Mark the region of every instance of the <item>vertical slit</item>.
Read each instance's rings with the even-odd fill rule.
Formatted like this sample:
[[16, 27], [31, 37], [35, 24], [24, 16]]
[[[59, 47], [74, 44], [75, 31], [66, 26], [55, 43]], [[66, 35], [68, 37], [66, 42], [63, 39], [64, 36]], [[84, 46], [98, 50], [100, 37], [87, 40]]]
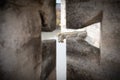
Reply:
[[45, 13], [41, 11], [40, 10], [40, 15], [42, 27], [47, 27], [47, 24], [45, 22], [45, 14], [44, 16]]

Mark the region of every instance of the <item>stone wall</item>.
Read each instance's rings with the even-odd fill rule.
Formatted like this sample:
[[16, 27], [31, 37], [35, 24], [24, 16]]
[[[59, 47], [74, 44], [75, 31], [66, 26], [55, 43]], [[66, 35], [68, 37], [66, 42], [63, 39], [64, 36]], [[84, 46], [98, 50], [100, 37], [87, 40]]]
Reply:
[[[42, 20], [40, 16], [40, 10], [49, 11], [45, 13], [47, 13], [47, 16], [51, 17], [49, 21], [47, 22], [50, 26], [54, 24], [55, 24], [53, 19], [54, 19], [53, 15], [56, 16], [53, 14], [51, 13], [54, 13], [53, 7], [52, 9], [50, 9], [53, 5], [54, 7], [53, 3], [47, 3], [49, 1], [47, 0], [1, 0], [0, 3], [0, 80], [40, 80], [41, 70], [42, 55], [41, 52], [41, 28], [43, 27], [42, 22]], [[50, 20], [52, 21], [54, 22], [50, 22]], [[43, 4], [44, 6], [44, 8], [43, 9]], [[53, 2], [55, 1], [53, 0], [52, 0]], [[52, 28], [51, 28], [52, 30], [54, 29]], [[56, 26], [51, 26], [54, 27]]]
[[40, 12], [40, 16], [42, 21], [41, 20], [42, 24], [42, 31], [46, 31], [47, 32], [52, 31], [56, 29], [56, 0], [43, 0], [43, 4], [42, 9], [38, 12]]
[[87, 42], [84, 40], [79, 40], [79, 41], [75, 38], [70, 37], [70, 38], [67, 39], [67, 80], [99, 80], [101, 76], [98, 74], [100, 74], [99, 70], [100, 72], [99, 68], [100, 60], [100, 49], [95, 47], [91, 45]]
[[[91, 78], [92, 76], [92, 79], [87, 76], [84, 75], [85, 79], [82, 80], [119, 80], [120, 78], [120, 68], [119, 70], [120, 64], [120, 54], [119, 56], [120, 50], [120, 30], [120, 22], [119, 24], [120, 18], [120, 1], [118, 0], [99, 0], [101, 1], [95, 0], [66, 0], [66, 9], [67, 13], [66, 14], [67, 24], [67, 28], [71, 28], [75, 29], [82, 28], [97, 22], [101, 22], [101, 39], [100, 54], [101, 56], [100, 61], [100, 65], [98, 66], [93, 66], [89, 65], [88, 69], [89, 68], [93, 69], [92, 73], [97, 74], [93, 76], [90, 75]], [[83, 76], [83, 74], [80, 74], [78, 70], [78, 74], [77, 75], [77, 71], [73, 71], [76, 72], [76, 75]], [[81, 66], [87, 63], [87, 62], [85, 63], [79, 63], [78, 68], [80, 64]], [[86, 71], [85, 72], [85, 73], [89, 73], [90, 69]], [[99, 78], [95, 78], [98, 74], [99, 76]], [[82, 66], [79, 70], [83, 69]], [[69, 44], [68, 45], [69, 47]]]
[[42, 43], [42, 68], [41, 77], [40, 75], [41, 80], [56, 80], [56, 40], [43, 40]]

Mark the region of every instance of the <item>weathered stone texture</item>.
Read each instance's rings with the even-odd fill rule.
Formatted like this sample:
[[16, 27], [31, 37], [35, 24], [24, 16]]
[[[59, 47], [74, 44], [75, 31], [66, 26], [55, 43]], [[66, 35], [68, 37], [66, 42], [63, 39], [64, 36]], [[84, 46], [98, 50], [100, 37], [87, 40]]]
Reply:
[[[117, 80], [120, 79], [120, 68], [119, 70], [120, 64], [120, 1], [115, 1], [108, 3], [106, 1], [105, 5], [106, 4], [103, 8], [104, 10], [104, 14], [102, 22], [102, 33], [101, 37], [102, 35], [101, 46], [101, 62], [103, 66], [104, 64], [104, 68], [106, 71], [106, 73], [110, 73], [106, 76], [109, 77], [113, 80]], [[111, 76], [108, 76], [109, 75]]]
[[40, 12], [40, 16], [42, 21], [41, 20], [42, 24], [42, 31], [48, 31], [46, 32], [51, 31], [52, 31], [56, 29], [56, 0], [43, 0], [43, 4], [42, 9], [38, 12]]
[[87, 32], [85, 31], [74, 31], [72, 32], [67, 32], [59, 33], [58, 36], [58, 42], [62, 42], [60, 43], [64, 42], [64, 39], [71, 38], [73, 37], [74, 38], [78, 40], [76, 41], [83, 40], [87, 37]]
[[74, 0], [76, 1], [72, 0], [66, 0], [66, 22], [67, 28], [71, 28], [75, 29], [82, 28], [91, 24], [94, 23], [100, 22], [101, 18], [100, 16], [102, 15], [101, 7], [98, 7], [102, 5], [99, 3], [101, 1], [97, 2], [97, 0]]
[[43, 40], [42, 43], [42, 70], [40, 78], [40, 80], [56, 80], [56, 40]]
[[[119, 80], [120, 78], [120, 68], [119, 70], [120, 64], [120, 54], [119, 56], [120, 50], [120, 31], [120, 22], [119, 24], [120, 18], [120, 1], [118, 0], [99, 0], [101, 1], [95, 0], [77, 0], [75, 1], [71, 0], [67, 0], [66, 4], [67, 14], [67, 27], [70, 28], [74, 28], [74, 29], [78, 28], [82, 28], [94, 23], [98, 22], [98, 21], [102, 23], [101, 34], [101, 43], [100, 52], [101, 57], [100, 62], [99, 69], [96, 70], [97, 67], [93, 66], [94, 67], [94, 71], [92, 72], [97, 71], [93, 74], [101, 73], [99, 75], [104, 79], [99, 79], [102, 80]], [[85, 80], [91, 80], [90, 78], [82, 79]], [[84, 63], [79, 63], [79, 65], [82, 65], [86, 63]], [[91, 79], [94, 80], [100, 80], [98, 79]], [[89, 70], [87, 70], [87, 73], [89, 73]], [[96, 76], [91, 76], [94, 77]], [[80, 69], [82, 69], [81, 67]], [[90, 65], [89, 66], [90, 68]]]
[[41, 35], [40, 35], [42, 24], [41, 26], [41, 21], [39, 13], [39, 9], [40, 10], [42, 5], [42, 1], [38, 0], [1, 0], [0, 3], [0, 80], [40, 80], [41, 66], [42, 57], [41, 50]]
[[[97, 79], [101, 76], [99, 76], [99, 72], [96, 72], [96, 70], [100, 69], [99, 68], [100, 60], [100, 49], [97, 48], [92, 46], [93, 45], [87, 44], [89, 43], [83, 40], [77, 41], [77, 39], [73, 38], [68, 38], [67, 41], [67, 80], [99, 80]], [[95, 74], [94, 74], [95, 72], [97, 73]], [[96, 77], [93, 77], [94, 76]]]

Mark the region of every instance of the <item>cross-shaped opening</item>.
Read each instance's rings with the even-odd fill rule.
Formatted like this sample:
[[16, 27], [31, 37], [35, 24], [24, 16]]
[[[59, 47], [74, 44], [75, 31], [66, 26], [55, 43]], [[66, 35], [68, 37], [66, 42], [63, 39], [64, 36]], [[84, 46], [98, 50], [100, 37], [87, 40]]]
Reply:
[[[56, 68], [57, 80], [66, 80], [67, 78], [67, 55], [66, 44], [67, 46], [66, 41], [66, 40], [65, 38], [63, 43], [59, 43], [58, 38], [58, 33], [71, 32], [75, 33], [73, 32], [76, 31], [85, 31], [86, 29], [87, 33], [87, 37], [85, 38], [85, 42], [86, 41], [90, 44], [98, 48], [100, 47], [100, 30], [101, 26], [99, 22], [95, 24], [89, 25], [88, 27], [81, 29], [67, 29], [66, 26], [66, 1], [64, 0], [57, 0], [56, 3], [57, 1], [56, 6], [56, 21], [57, 29], [52, 32], [42, 32], [42, 40], [55, 39], [56, 39], [56, 51], [57, 49], [56, 54]], [[44, 20], [43, 20], [43, 22], [46, 22]], [[43, 23], [41, 23], [43, 24], [45, 23]]]

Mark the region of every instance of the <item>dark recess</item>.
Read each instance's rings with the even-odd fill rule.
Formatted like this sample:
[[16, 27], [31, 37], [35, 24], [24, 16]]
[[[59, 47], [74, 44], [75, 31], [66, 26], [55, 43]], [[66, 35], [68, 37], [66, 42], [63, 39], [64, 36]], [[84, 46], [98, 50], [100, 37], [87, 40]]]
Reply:
[[0, 8], [3, 8], [7, 2], [7, 0], [0, 0]]

